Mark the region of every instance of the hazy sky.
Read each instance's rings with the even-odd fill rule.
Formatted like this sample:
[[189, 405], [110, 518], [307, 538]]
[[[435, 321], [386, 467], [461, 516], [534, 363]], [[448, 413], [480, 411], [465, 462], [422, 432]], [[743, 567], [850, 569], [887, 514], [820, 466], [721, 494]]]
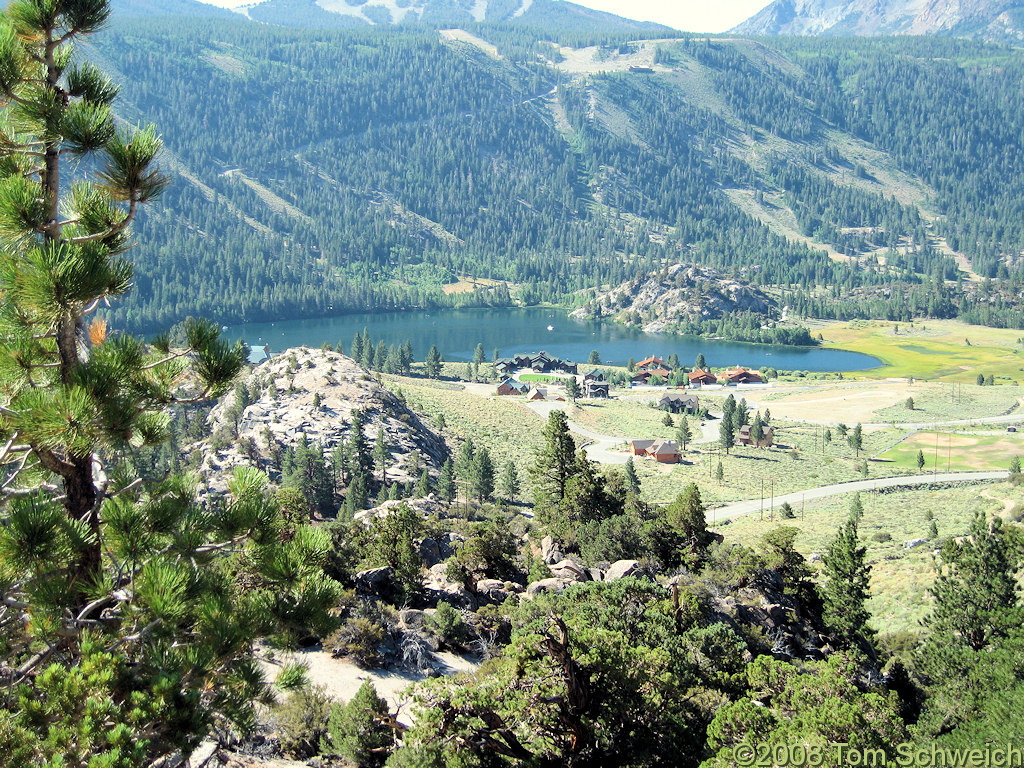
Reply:
[[[771, 0], [573, 0], [581, 5], [638, 20], [658, 22], [681, 30], [700, 32], [723, 32], [749, 17], [766, 5]], [[253, 4], [254, 0], [200, 0], [209, 4], [230, 8]]]

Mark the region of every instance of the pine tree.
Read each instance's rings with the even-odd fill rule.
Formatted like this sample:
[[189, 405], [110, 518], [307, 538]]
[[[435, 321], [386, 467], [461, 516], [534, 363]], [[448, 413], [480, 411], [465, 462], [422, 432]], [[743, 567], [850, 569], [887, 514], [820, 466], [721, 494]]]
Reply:
[[624, 473], [627, 491], [632, 494], [639, 495], [641, 490], [641, 484], [634, 465], [633, 458], [629, 457], [625, 464]]
[[923, 452], [920, 448], [917, 454], [916, 461], [918, 470], [921, 471], [924, 469], [926, 461]]
[[727, 455], [734, 443], [736, 431], [733, 422], [733, 411], [724, 412], [720, 423], [719, 432], [719, 441], [721, 446], [725, 451]]
[[411, 340], [406, 339], [399, 350], [399, 368], [403, 374], [408, 374], [411, 370], [414, 359], [413, 349]]
[[588, 356], [587, 365], [601, 365], [601, 360], [599, 352], [596, 350], [592, 350]]
[[425, 375], [429, 378], [439, 378], [442, 368], [442, 359], [436, 345], [432, 345], [424, 362], [424, 369]]
[[863, 446], [863, 441], [862, 428], [860, 424], [857, 424], [850, 433], [848, 437], [848, 442], [851, 448], [855, 449], [855, 454], [859, 459], [859, 452]]
[[683, 414], [677, 427], [676, 436], [677, 441], [683, 450], [685, 451], [689, 441], [693, 438], [692, 429], [688, 420], [687, 415]]
[[995, 639], [1004, 636], [1022, 622], [1021, 610], [1017, 600], [1017, 582], [1015, 575], [1021, 564], [1021, 554], [998, 516], [988, 521], [983, 513], [977, 513], [963, 541], [950, 541], [941, 551], [942, 571], [936, 578], [931, 591], [935, 599], [933, 611], [926, 622], [943, 641], [962, 643], [976, 651], [984, 648]]
[[74, 46], [103, 27], [110, 13], [107, 0], [15, 0], [0, 19], [0, 390], [0, 458], [5, 479], [0, 494], [0, 569], [3, 586], [0, 656], [7, 694], [0, 707], [4, 762], [27, 765], [149, 766], [179, 750], [187, 754], [212, 727], [244, 726], [254, 718], [253, 701], [266, 693], [251, 645], [262, 633], [274, 632], [285, 645], [301, 634], [330, 631], [329, 609], [339, 594], [319, 568], [330, 542], [323, 533], [300, 525], [287, 543], [279, 538], [287, 524], [258, 469], [239, 467], [228, 480], [228, 491], [199, 504], [194, 481], [172, 476], [154, 484], [134, 475], [132, 462], [139, 452], [162, 442], [170, 432], [169, 404], [199, 402], [228, 392], [248, 357], [244, 345], [228, 346], [209, 322], [189, 321], [180, 335], [161, 334], [149, 344], [115, 331], [92, 313], [129, 292], [132, 277], [130, 225], [139, 210], [158, 196], [167, 183], [153, 163], [161, 147], [154, 128], [117, 128], [110, 108], [118, 89], [94, 65], [75, 61]]
[[472, 361], [474, 365], [474, 367], [478, 369], [480, 365], [484, 363], [486, 358], [483, 343], [478, 343], [475, 348]]
[[707, 365], [705, 357], [702, 353], [699, 353], [696, 358], [695, 363], [695, 369], [707, 370]]
[[443, 499], [450, 502], [455, 499], [456, 495], [455, 473], [454, 466], [450, 458], [443, 463], [437, 487], [438, 495]]
[[475, 451], [475, 446], [471, 438], [467, 438], [463, 443], [456, 457], [454, 465], [455, 475], [462, 480], [470, 480], [472, 474], [473, 462]]
[[551, 412], [542, 432], [543, 446], [536, 451], [534, 462], [530, 469], [530, 474], [533, 481], [535, 500], [539, 503], [558, 503], [564, 498], [567, 484], [576, 463], [576, 448], [568, 427], [568, 418], [564, 411], [556, 410]]
[[499, 487], [501, 495], [511, 503], [514, 503], [520, 492], [520, 483], [515, 463], [510, 460], [504, 464], [499, 481]]
[[361, 768], [372, 768], [383, 765], [388, 755], [394, 749], [394, 732], [389, 724], [389, 713], [386, 701], [378, 695], [372, 682], [367, 679], [347, 704], [338, 703], [332, 708], [327, 728], [331, 743], [338, 754]]
[[672, 417], [671, 413], [666, 413], [662, 420], [662, 422], [665, 426], [670, 427], [674, 426], [674, 421]]
[[574, 403], [580, 396], [581, 392], [578, 383], [574, 377], [568, 380], [566, 384], [566, 393], [569, 400]]
[[869, 582], [871, 566], [865, 563], [866, 548], [858, 544], [858, 525], [861, 513], [859, 506], [859, 496], [854, 496], [858, 506], [852, 506], [849, 519], [839, 531], [822, 558], [825, 579], [824, 594], [824, 621], [845, 647], [853, 646], [858, 637], [865, 638], [870, 634], [866, 623], [870, 617], [866, 604], [870, 594]]
[[473, 456], [471, 475], [472, 490], [481, 504], [493, 495], [495, 475], [493, 463], [487, 448], [482, 446]]
[[431, 493], [432, 487], [429, 471], [424, 468], [421, 473], [414, 489], [414, 496], [417, 498], [425, 498]]
[[350, 350], [350, 357], [359, 363], [363, 360], [363, 338], [361, 334], [357, 332], [354, 336], [349, 348]]
[[724, 468], [723, 464], [721, 460], [718, 460], [715, 472], [715, 477], [719, 484], [723, 484], [725, 477]]
[[756, 447], [760, 447], [762, 441], [764, 437], [764, 429], [760, 413], [756, 411], [754, 419], [751, 425], [750, 434], [752, 444]]

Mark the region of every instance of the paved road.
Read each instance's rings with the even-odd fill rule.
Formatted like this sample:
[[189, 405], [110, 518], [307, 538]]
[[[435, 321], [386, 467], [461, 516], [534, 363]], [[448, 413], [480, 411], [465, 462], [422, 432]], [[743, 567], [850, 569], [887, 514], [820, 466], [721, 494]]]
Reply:
[[[979, 482], [1001, 480], [1008, 478], [1008, 471], [954, 472], [891, 477], [853, 481], [818, 487], [787, 494], [775, 496], [774, 502], [777, 509], [785, 501], [797, 508], [804, 501], [863, 491], [871, 491], [879, 488], [910, 487], [935, 483], [962, 482]], [[758, 499], [733, 502], [707, 511], [707, 517], [713, 519], [730, 518], [751, 513], [757, 513], [762, 507], [762, 501]], [[770, 506], [770, 499], [763, 501], [763, 507], [767, 513]]]

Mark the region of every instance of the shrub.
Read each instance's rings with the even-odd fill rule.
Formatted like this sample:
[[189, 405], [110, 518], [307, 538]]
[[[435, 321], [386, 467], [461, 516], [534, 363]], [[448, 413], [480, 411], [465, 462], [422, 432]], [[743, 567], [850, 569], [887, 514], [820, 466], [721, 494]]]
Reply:
[[884, 543], [888, 542], [892, 540], [892, 536], [888, 533], [883, 531], [878, 531], [871, 536], [871, 540], [878, 543]]
[[281, 750], [288, 758], [305, 759], [318, 754], [321, 741], [327, 734], [332, 701], [323, 686], [310, 686], [296, 691], [288, 696], [283, 702], [275, 706], [272, 715], [272, 720], [278, 732]]
[[780, 517], [783, 519], [795, 519], [795, 512], [792, 506], [789, 502], [783, 502], [780, 508]]
[[378, 647], [386, 635], [386, 627], [375, 620], [360, 616], [348, 618], [338, 630], [328, 637], [325, 643], [335, 656], [349, 656], [358, 665], [364, 667], [376, 667], [381, 665], [382, 661]]
[[469, 634], [468, 627], [463, 620], [461, 612], [448, 603], [440, 601], [434, 614], [428, 616], [425, 620], [425, 626], [442, 644], [451, 648], [457, 648], [462, 646]]
[[331, 711], [327, 728], [332, 746], [341, 756], [363, 768], [383, 765], [394, 746], [393, 730], [387, 723], [390, 718], [386, 701], [378, 695], [371, 681], [365, 681], [356, 694], [348, 704], [335, 704]]

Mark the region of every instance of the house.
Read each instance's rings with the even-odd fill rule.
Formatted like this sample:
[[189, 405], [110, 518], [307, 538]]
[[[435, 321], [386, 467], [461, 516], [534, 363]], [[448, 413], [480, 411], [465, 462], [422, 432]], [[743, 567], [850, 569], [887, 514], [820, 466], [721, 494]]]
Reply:
[[729, 384], [752, 383], [763, 383], [764, 379], [759, 373], [750, 370], [737, 365], [737, 366], [722, 373], [722, 375]]
[[510, 374], [521, 369], [528, 369], [538, 372], [560, 371], [566, 373], [577, 374], [578, 367], [576, 363], [558, 358], [542, 351], [535, 354], [517, 354], [511, 357], [498, 359], [494, 364], [497, 372], [504, 374]]
[[526, 394], [529, 390], [529, 385], [519, 381], [514, 378], [507, 378], [498, 385], [497, 390], [497, 395], [517, 395]]
[[515, 360], [510, 358], [503, 358], [498, 360], [494, 363], [494, 367], [497, 373], [507, 375], [519, 370], [521, 366], [517, 365]]
[[536, 388], [531, 389], [528, 395], [528, 400], [533, 401], [547, 400], [547, 393], [545, 389], [534, 387]]
[[637, 65], [631, 65], [627, 68], [630, 73], [643, 74], [651, 74], [655, 72], [654, 68], [649, 66]]
[[633, 377], [632, 381], [644, 384], [648, 384], [651, 378], [656, 376], [661, 378], [664, 382], [671, 375], [671, 371], [665, 368], [654, 368], [639, 372]]
[[700, 369], [699, 368], [692, 371], [688, 374], [689, 381], [691, 386], [700, 386], [708, 384], [717, 384], [717, 377], [708, 370]]
[[633, 456], [650, 457], [661, 463], [679, 463], [681, 459], [681, 454], [677, 443], [673, 440], [660, 439], [656, 440], [630, 440], [630, 451]]
[[[751, 425], [743, 425], [740, 429], [737, 435], [736, 440], [737, 444], [747, 446], [753, 445], [753, 439], [751, 435]], [[772, 427], [767, 426], [763, 428], [762, 438], [755, 447], [769, 447], [773, 445], [774, 431]]]
[[668, 393], [661, 398], [658, 402], [658, 408], [674, 413], [696, 413], [699, 409], [699, 401], [696, 395], [688, 395], [673, 393]]
[[595, 370], [589, 372], [584, 375], [584, 382], [590, 381], [594, 381], [601, 382], [605, 381], [605, 377], [603, 371], [599, 370]]
[[663, 360], [657, 357], [652, 356], [642, 360], [635, 364], [634, 371], [638, 372], [657, 369], [667, 369], [668, 367], [667, 363]]
[[609, 398], [610, 385], [608, 382], [593, 380], [585, 380], [583, 386], [583, 396], [586, 398]]

